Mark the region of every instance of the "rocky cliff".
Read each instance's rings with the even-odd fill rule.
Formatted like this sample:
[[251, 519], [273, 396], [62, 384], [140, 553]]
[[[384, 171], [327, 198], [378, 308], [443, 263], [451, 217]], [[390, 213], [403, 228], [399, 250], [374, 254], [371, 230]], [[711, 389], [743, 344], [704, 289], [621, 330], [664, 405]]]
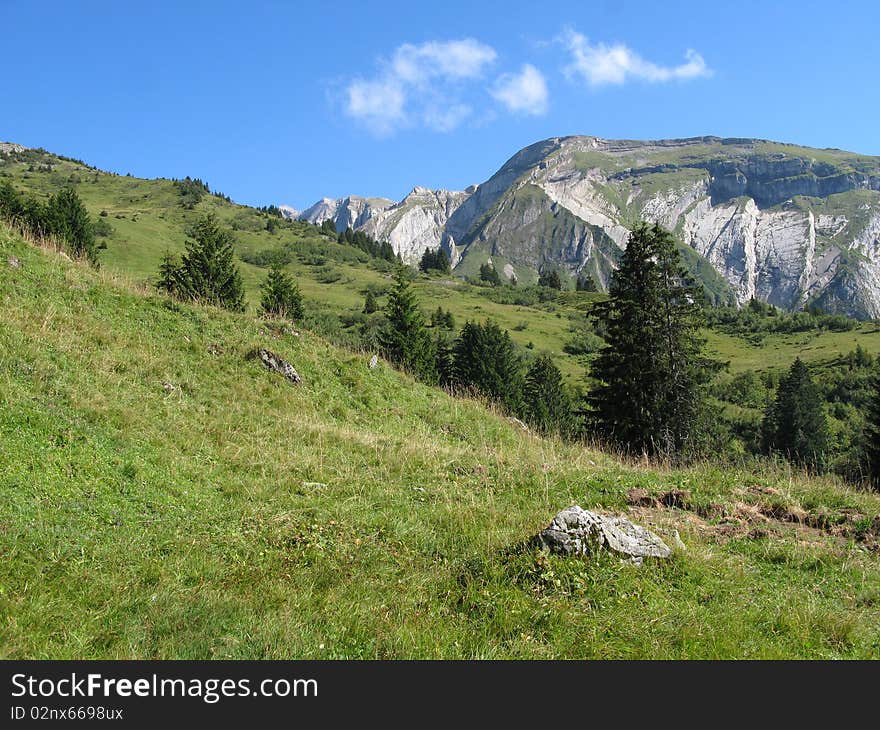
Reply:
[[299, 216], [316, 223], [332, 218], [340, 231], [348, 225], [390, 242], [406, 261], [416, 261], [427, 247], [444, 246], [461, 272], [471, 272], [488, 258], [527, 279], [545, 266], [556, 266], [574, 275], [586, 271], [605, 287], [632, 226], [639, 220], [655, 221], [676, 232], [689, 266], [718, 300], [745, 302], [753, 296], [788, 309], [810, 304], [864, 318], [880, 318], [880, 159], [831, 149], [813, 149], [755, 139], [724, 139], [713, 137], [652, 141], [609, 140], [579, 136], [545, 140], [521, 150], [485, 183], [457, 192], [417, 187], [400, 202], [366, 198], [324, 199]]

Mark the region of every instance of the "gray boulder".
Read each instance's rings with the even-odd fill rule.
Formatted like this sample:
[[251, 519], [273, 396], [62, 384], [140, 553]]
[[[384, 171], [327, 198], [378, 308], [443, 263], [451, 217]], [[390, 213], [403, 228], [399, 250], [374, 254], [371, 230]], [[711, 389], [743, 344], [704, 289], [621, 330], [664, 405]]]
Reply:
[[586, 556], [600, 550], [610, 551], [639, 565], [645, 557], [668, 558], [672, 551], [657, 535], [623, 517], [613, 517], [592, 512], [575, 505], [559, 512], [550, 524], [535, 537], [534, 541], [537, 545], [554, 553], [569, 556]]
[[276, 354], [264, 348], [260, 348], [252, 351], [248, 354], [248, 358], [258, 358], [267, 369], [275, 372], [281, 375], [291, 383], [297, 385], [302, 382], [302, 378], [296, 371], [291, 364], [284, 360]]

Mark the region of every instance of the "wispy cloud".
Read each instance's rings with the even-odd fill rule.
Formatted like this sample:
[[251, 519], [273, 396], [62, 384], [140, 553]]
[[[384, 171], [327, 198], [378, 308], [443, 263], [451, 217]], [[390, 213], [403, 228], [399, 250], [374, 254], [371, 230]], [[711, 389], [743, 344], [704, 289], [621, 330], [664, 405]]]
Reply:
[[363, 122], [374, 133], [385, 135], [405, 126], [423, 125], [438, 132], [448, 132], [459, 126], [471, 113], [471, 107], [461, 99], [463, 81], [481, 79], [498, 56], [492, 47], [469, 38], [449, 41], [432, 41], [417, 45], [406, 43], [396, 49], [391, 59], [380, 64], [380, 72], [373, 79], [353, 79], [346, 86], [346, 114]]
[[512, 112], [538, 116], [546, 113], [548, 105], [548, 91], [545, 79], [539, 70], [530, 64], [525, 64], [520, 73], [507, 73], [500, 76], [496, 81], [491, 93], [494, 98], [505, 106]]
[[391, 64], [393, 75], [405, 82], [420, 86], [435, 78], [448, 79], [470, 79], [479, 78], [487, 67], [498, 57], [494, 49], [473, 39], [464, 39], [455, 41], [440, 42], [434, 41], [424, 43], [420, 45], [404, 44], [396, 50]]
[[685, 52], [685, 62], [677, 66], [663, 66], [644, 59], [636, 52], [621, 43], [607, 45], [603, 43], [591, 44], [585, 36], [569, 28], [559, 39], [571, 54], [571, 61], [563, 70], [569, 78], [579, 77], [591, 86], [614, 85], [621, 85], [632, 79], [653, 83], [659, 83], [677, 80], [687, 80], [711, 75], [711, 71], [700, 54], [690, 49]]
[[406, 121], [404, 108], [406, 96], [402, 85], [393, 79], [385, 79], [376, 81], [354, 80], [347, 86], [347, 114], [360, 119], [377, 134], [387, 134]]

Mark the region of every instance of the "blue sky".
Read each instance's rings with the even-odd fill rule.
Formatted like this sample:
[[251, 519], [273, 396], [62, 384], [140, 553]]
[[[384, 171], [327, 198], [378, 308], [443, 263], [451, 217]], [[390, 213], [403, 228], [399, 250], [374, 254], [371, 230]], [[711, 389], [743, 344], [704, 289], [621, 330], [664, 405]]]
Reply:
[[703, 135], [750, 136], [880, 155], [880, 55], [878, 49], [880, 2], [636, 2], [624, 0], [565, 2], [314, 2], [43, 2], [0, 0], [4, 29], [0, 58], [4, 70], [0, 104], [0, 138], [81, 158], [104, 169], [146, 177], [199, 176], [237, 201], [257, 205], [276, 203], [305, 207], [319, 198], [357, 194], [401, 198], [415, 185], [460, 189], [485, 179], [522, 146], [551, 136], [579, 134], [638, 139]]

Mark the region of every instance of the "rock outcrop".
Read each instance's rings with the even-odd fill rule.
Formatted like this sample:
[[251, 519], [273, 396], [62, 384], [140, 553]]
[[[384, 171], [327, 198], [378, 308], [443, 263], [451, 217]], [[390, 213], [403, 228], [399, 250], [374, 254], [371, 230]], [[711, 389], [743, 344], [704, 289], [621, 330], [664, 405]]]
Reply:
[[550, 524], [534, 538], [534, 544], [559, 555], [584, 557], [603, 550], [610, 551], [639, 565], [645, 557], [668, 558], [672, 551], [658, 536], [642, 527], [634, 524], [624, 517], [607, 516], [585, 510], [575, 505], [559, 512]]
[[281, 375], [293, 385], [299, 385], [302, 381], [301, 377], [289, 362], [286, 361], [276, 354], [264, 348], [260, 348], [251, 351], [247, 357], [259, 359], [266, 368]]
[[[585, 271], [606, 286], [634, 221], [644, 219], [672, 229], [683, 243], [697, 253], [690, 266], [718, 301], [745, 303], [753, 296], [791, 310], [809, 304], [863, 318], [880, 317], [880, 159], [831, 149], [819, 150], [753, 139], [698, 138], [641, 142], [578, 136], [547, 139], [521, 150], [484, 184], [455, 192], [417, 187], [400, 202], [373, 198], [324, 199], [299, 215], [317, 224], [332, 218], [340, 231], [350, 225], [380, 240], [388, 240], [405, 261], [417, 262], [426, 248], [444, 247], [455, 266], [471, 257], [469, 271], [488, 259], [535, 272], [550, 264], [575, 275]], [[699, 265], [700, 257], [712, 266]]]

